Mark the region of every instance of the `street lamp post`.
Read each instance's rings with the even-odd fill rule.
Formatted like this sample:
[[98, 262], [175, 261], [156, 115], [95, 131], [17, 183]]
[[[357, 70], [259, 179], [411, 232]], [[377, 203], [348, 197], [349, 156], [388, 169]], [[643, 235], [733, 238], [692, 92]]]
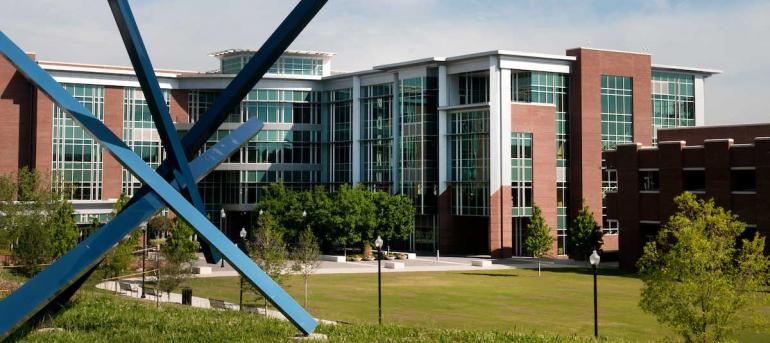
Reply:
[[440, 244], [440, 239], [439, 235], [440, 231], [440, 215], [438, 191], [438, 185], [434, 184], [433, 190], [433, 194], [436, 201], [435, 211], [436, 215], [436, 222], [434, 234], [434, 249], [436, 253], [436, 260], [438, 261], [440, 257], [440, 250], [439, 252]]
[[[226, 212], [224, 208], [222, 208], [220, 212], [220, 229], [224, 235], [224, 233], [225, 233], [224, 222], [226, 218]], [[225, 264], [224, 258], [221, 258], [221, 268], [224, 268], [224, 262]]]
[[142, 289], [141, 298], [146, 298], [145, 291], [145, 266], [146, 262], [147, 246], [147, 227], [146, 224], [143, 228], [144, 234], [143, 240], [142, 259]]
[[381, 279], [381, 260], [382, 256], [381, 254], [381, 250], [383, 243], [383, 241], [379, 235], [375, 241], [375, 247], [377, 248], [378, 258], [378, 321], [381, 326], [382, 322], [381, 291], [382, 286]]
[[600, 261], [600, 257], [595, 249], [593, 251], [589, 258], [590, 264], [592, 265], [594, 278], [593, 277], [594, 310], [594, 332], [595, 338], [598, 338], [598, 321], [597, 298], [597, 268]]
[[[239, 235], [240, 235], [241, 241], [241, 247], [242, 251], [246, 252], [245, 245], [245, 239], [247, 235], [247, 232], [244, 226], [242, 228]], [[242, 309], [243, 303], [243, 276], [241, 276], [240, 279], [240, 288], [239, 307], [239, 311], [243, 310]]]

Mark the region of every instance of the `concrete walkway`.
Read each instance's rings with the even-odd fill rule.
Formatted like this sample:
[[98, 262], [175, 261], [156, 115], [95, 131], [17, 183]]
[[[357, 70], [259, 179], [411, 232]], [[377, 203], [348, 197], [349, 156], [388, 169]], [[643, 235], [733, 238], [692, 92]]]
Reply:
[[[126, 279], [118, 281], [108, 281], [97, 284], [97, 288], [110, 291], [130, 298], [141, 299], [141, 279]], [[164, 293], [158, 297], [147, 294], [144, 300], [151, 302], [158, 302], [182, 304], [182, 295], [178, 293]], [[210, 299], [206, 298], [192, 296], [191, 307], [209, 309], [213, 309]], [[275, 310], [267, 309], [267, 312], [262, 308], [256, 308], [256, 313], [271, 318], [282, 320], [288, 320], [283, 314]], [[129, 283], [134, 290], [130, 292], [120, 290], [119, 283]], [[240, 309], [238, 304], [224, 302], [226, 309], [237, 311]], [[338, 323], [333, 321], [320, 319], [315, 319], [321, 323], [333, 325]]]
[[[462, 257], [448, 256], [437, 259], [433, 256], [417, 256], [417, 259], [399, 260], [391, 261], [404, 263], [404, 269], [391, 269], [385, 267], [385, 263], [390, 261], [383, 260], [382, 273], [402, 272], [430, 272], [453, 271], [494, 270], [517, 269], [538, 269], [538, 260], [530, 258], [518, 258], [492, 259], [487, 256], [474, 256]], [[313, 274], [340, 274], [363, 273], [377, 273], [377, 261], [341, 262], [320, 261], [320, 266]], [[200, 253], [199, 258], [194, 265], [201, 267], [208, 267], [212, 270], [210, 274], [196, 274], [195, 277], [217, 277], [240, 276], [227, 262], [223, 264], [208, 264]], [[557, 268], [585, 268], [584, 262], [562, 259], [543, 259], [540, 266], [542, 269]], [[480, 260], [490, 261], [491, 265], [484, 267], [471, 266], [471, 262]], [[617, 268], [617, 263], [603, 263], [602, 268]]]

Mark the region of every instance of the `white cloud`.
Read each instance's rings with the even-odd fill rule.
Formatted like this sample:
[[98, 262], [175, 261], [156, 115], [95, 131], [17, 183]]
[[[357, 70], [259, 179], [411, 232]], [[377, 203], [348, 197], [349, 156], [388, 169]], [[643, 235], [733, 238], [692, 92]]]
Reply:
[[[421, 57], [454, 55], [472, 51], [503, 49], [562, 54], [566, 48], [581, 46], [651, 52], [655, 63], [716, 68], [726, 72], [707, 80], [707, 124], [769, 121], [770, 107], [764, 97], [770, 90], [770, 44], [766, 38], [770, 33], [770, 4], [764, 2], [744, 1], [731, 2], [697, 1], [686, 2], [665, 0], [630, 2], [591, 1], [415, 0], [330, 0], [292, 47], [337, 52], [333, 67], [342, 70], [367, 69], [374, 65]], [[228, 48], [258, 47], [292, 8], [294, 2], [240, 0], [218, 1], [190, 0], [133, 0], [132, 5], [154, 63], [158, 67], [206, 70], [216, 67], [216, 61], [206, 55], [210, 52]], [[97, 63], [127, 64], [128, 60], [106, 3], [92, 0], [4, 0], [0, 8], [0, 28], [25, 49], [38, 52], [42, 59]]]

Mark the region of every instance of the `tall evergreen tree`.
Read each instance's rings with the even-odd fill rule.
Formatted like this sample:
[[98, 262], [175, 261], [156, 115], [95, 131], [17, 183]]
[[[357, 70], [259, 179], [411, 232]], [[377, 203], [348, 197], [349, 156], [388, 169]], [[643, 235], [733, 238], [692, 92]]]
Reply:
[[53, 258], [57, 258], [63, 255], [77, 245], [79, 237], [79, 233], [77, 225], [74, 219], [74, 210], [69, 201], [64, 200], [60, 202], [47, 222], [51, 235], [51, 252]]
[[595, 231], [599, 228], [599, 226], [594, 219], [594, 215], [588, 206], [584, 203], [575, 219], [572, 226], [568, 230], [568, 240], [570, 248], [570, 253], [575, 254], [575, 256], [586, 260], [588, 256], [592, 253], [594, 246]]
[[538, 260], [538, 273], [540, 276], [540, 267], [541, 263], [540, 259], [548, 253], [552, 247], [554, 240], [550, 233], [551, 229], [545, 221], [541, 210], [537, 205], [533, 205], [533, 211], [528, 225], [527, 226], [527, 236], [524, 242], [525, 250]]

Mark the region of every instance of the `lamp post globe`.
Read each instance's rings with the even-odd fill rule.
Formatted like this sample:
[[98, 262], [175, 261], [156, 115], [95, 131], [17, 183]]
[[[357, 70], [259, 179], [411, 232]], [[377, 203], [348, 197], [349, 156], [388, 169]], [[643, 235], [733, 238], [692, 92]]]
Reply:
[[307, 211], [303, 210], [302, 214], [303, 218], [307, 216]]
[[241, 232], [240, 230], [240, 235], [241, 239], [245, 239], [247, 235], [247, 231], [246, 231], [245, 227], [242, 227]]
[[383, 243], [383, 241], [379, 235], [375, 241], [375, 247], [379, 249], [382, 247]]
[[379, 235], [375, 241], [375, 247], [377, 248], [378, 272], [378, 322], [381, 326], [382, 322], [382, 299], [381, 294], [382, 294], [381, 290], [382, 286], [381, 279], [381, 250], [383, 243], [382, 239]]
[[594, 248], [592, 253], [589, 258], [589, 261], [592, 266], [593, 271], [594, 301], [594, 334], [597, 339], [598, 337], [598, 319], [597, 296], [597, 268], [600, 262], [600, 256]]
[[223, 207], [220, 211], [220, 217], [224, 219], [225, 217], [226, 219], [226, 212], [224, 208]]
[[265, 212], [261, 209], [260, 209], [258, 213], [259, 213], [260, 216]]

